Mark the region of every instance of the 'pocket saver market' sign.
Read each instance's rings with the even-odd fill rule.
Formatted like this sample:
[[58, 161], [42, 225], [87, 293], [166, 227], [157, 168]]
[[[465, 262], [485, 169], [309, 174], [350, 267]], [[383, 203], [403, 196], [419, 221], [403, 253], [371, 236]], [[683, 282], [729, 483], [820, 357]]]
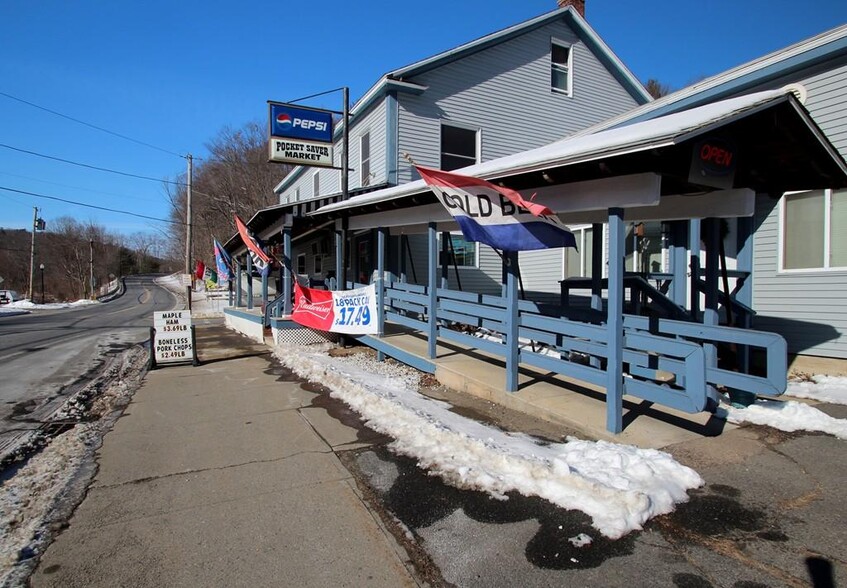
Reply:
[[305, 288], [295, 283], [295, 302], [292, 312], [292, 319], [301, 325], [325, 331], [349, 334], [378, 334], [376, 291], [373, 284], [359, 289], [340, 291], [328, 291]]

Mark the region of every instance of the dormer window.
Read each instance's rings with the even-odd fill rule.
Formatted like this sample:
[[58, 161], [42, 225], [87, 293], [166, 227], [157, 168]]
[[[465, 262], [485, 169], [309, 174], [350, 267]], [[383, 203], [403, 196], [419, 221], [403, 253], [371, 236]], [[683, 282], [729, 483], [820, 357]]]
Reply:
[[559, 41], [553, 40], [551, 46], [551, 87], [554, 92], [571, 96], [571, 54], [572, 56], [571, 46]]

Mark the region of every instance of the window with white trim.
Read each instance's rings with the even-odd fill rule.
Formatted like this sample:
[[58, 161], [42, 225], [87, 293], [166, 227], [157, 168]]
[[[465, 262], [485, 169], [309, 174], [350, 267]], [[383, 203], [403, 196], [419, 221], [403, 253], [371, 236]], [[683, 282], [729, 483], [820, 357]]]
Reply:
[[300, 198], [300, 191], [299, 187], [293, 191], [292, 195], [291, 202], [299, 202]]
[[780, 248], [781, 266], [782, 271], [803, 270], [847, 270], [847, 207], [847, 190], [833, 190], [828, 189], [786, 194], [782, 199], [780, 212], [781, 220], [780, 230], [781, 238]]
[[[452, 250], [448, 244], [448, 266], [454, 266], [454, 260], [457, 267], [469, 267], [473, 268], [478, 267], [478, 248], [476, 242], [466, 241], [461, 233], [452, 234], [451, 232], [450, 236], [452, 244]], [[439, 252], [438, 261], [439, 268], [441, 265], [441, 242], [442, 234], [438, 233], [438, 250]]]
[[570, 96], [572, 85], [572, 51], [570, 45], [554, 39], [551, 43], [551, 89], [557, 93], [562, 93]]
[[441, 157], [440, 168], [445, 171], [449, 171], [475, 164], [479, 162], [479, 135], [478, 130], [445, 124], [441, 124], [441, 140], [440, 149]]
[[371, 164], [370, 141], [370, 133], [366, 131], [360, 138], [360, 186], [364, 187], [370, 185], [371, 175], [372, 177], [370, 162]]
[[577, 248], [566, 248], [566, 266], [565, 277], [591, 277], [592, 271], [593, 239], [593, 228], [591, 227], [576, 229], [571, 229], [576, 241]]
[[317, 198], [320, 194], [319, 172], [315, 171], [313, 175], [313, 197]]

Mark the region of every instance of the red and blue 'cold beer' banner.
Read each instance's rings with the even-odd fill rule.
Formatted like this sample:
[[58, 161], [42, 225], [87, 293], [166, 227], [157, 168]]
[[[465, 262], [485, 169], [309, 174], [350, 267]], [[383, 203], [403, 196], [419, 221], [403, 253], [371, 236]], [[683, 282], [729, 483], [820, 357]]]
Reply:
[[423, 167], [415, 166], [421, 176], [458, 224], [465, 239], [469, 241], [480, 242], [502, 251], [518, 251], [565, 247], [576, 247], [574, 235], [548, 207], [524, 199], [517, 191], [496, 185], [481, 179]]

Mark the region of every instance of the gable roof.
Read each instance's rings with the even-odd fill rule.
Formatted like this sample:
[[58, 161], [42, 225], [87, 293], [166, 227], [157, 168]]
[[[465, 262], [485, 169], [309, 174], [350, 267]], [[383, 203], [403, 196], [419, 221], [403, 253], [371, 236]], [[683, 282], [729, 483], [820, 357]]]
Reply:
[[651, 119], [730, 97], [798, 72], [822, 65], [840, 56], [847, 57], [847, 25], [843, 25], [710, 77], [622, 114], [577, 132], [573, 136], [586, 135], [607, 129]]
[[[585, 44], [636, 102], [642, 104], [649, 102], [652, 98], [641, 83], [575, 9], [569, 5], [495, 32], [384, 74], [352, 107], [350, 113], [351, 121], [368, 110], [376, 101], [391, 91], [416, 93], [420, 94], [428, 88], [408, 81], [412, 77], [464, 58], [562, 19], [567, 23], [580, 40]], [[281, 193], [307, 169], [298, 165], [274, 189], [274, 193]], [[339, 123], [335, 128], [334, 138], [341, 136], [343, 124]]]

